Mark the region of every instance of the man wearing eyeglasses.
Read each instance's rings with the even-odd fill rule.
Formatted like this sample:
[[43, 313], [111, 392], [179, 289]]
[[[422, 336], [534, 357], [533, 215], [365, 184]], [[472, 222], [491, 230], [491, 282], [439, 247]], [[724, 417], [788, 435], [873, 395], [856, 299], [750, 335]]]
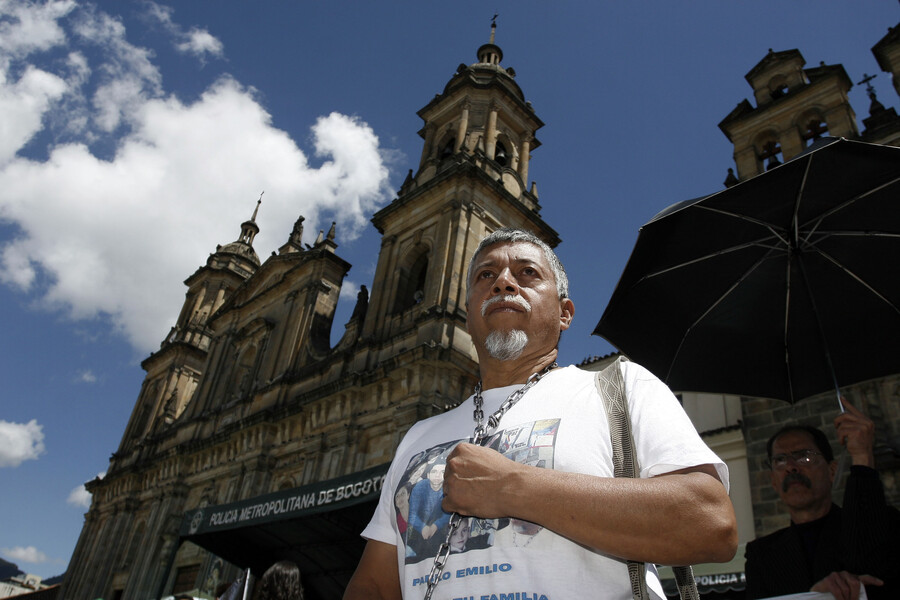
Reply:
[[831, 494], [837, 467], [830, 444], [824, 433], [815, 427], [795, 425], [784, 427], [769, 439], [767, 449], [772, 484], [792, 517], [790, 526], [748, 543], [746, 550], [747, 597], [753, 599], [811, 591], [829, 592], [838, 600], [858, 600], [860, 583], [865, 585], [867, 598], [900, 598], [897, 574], [900, 569], [900, 512], [886, 504], [884, 492], [878, 473], [874, 468], [874, 422], [842, 398], [846, 411], [834, 420], [838, 439], [848, 452], [851, 460], [851, 471], [847, 481], [842, 508], [832, 502]]

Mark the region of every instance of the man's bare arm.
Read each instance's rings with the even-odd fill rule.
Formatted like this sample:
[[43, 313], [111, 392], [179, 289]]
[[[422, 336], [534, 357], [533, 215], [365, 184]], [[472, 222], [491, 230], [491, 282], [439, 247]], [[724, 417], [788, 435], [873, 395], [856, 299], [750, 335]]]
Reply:
[[402, 597], [400, 585], [397, 557], [397, 550], [395, 546], [381, 542], [369, 540], [366, 545], [359, 564], [347, 587], [343, 596], [343, 600], [398, 600]]
[[727, 561], [733, 557], [737, 546], [736, 520], [731, 502], [712, 465], [703, 465], [648, 479], [608, 478], [539, 468], [517, 463], [492, 450], [469, 444], [460, 444], [448, 458], [444, 482], [444, 510], [486, 518], [514, 517], [536, 523], [581, 544], [621, 558], [673, 565]]

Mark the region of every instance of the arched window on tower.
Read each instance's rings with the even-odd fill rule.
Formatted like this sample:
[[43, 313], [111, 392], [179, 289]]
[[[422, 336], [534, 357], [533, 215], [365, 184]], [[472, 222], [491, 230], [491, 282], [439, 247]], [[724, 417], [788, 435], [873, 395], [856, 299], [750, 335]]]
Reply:
[[774, 138], [768, 138], [759, 145], [758, 159], [761, 170], [769, 170], [782, 164], [782, 151], [780, 146]]
[[509, 154], [506, 147], [503, 143], [498, 141], [495, 148], [495, 160], [499, 165], [504, 167], [509, 165]]
[[395, 303], [395, 312], [400, 312], [420, 303], [424, 300], [425, 292], [425, 284], [428, 268], [428, 259], [427, 252], [423, 251], [414, 261], [408, 270], [401, 269], [399, 287]]
[[807, 119], [802, 124], [801, 136], [806, 146], [810, 145], [817, 140], [828, 134], [828, 128], [827, 123], [817, 116], [815, 115]]
[[775, 75], [770, 81], [768, 85], [770, 96], [773, 100], [783, 97], [789, 92], [789, 87], [786, 82], [786, 77], [783, 75]]
[[439, 154], [439, 160], [443, 160], [450, 157], [454, 154], [455, 142], [455, 137], [449, 137], [446, 141], [441, 147]]

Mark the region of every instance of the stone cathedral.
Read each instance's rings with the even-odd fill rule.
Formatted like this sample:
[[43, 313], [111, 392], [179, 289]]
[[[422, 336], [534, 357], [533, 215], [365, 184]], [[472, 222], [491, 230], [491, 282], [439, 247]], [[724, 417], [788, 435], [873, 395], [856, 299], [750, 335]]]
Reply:
[[64, 598], [146, 599], [190, 589], [211, 595], [217, 583], [238, 574], [228, 560], [261, 572], [275, 560], [286, 556], [299, 563], [309, 598], [339, 598], [364, 544], [358, 535], [373, 511], [385, 470], [401, 437], [414, 422], [463, 401], [477, 380], [476, 356], [465, 327], [465, 272], [479, 239], [503, 225], [530, 229], [553, 247], [560, 242], [557, 233], [542, 220], [535, 186], [528, 187], [529, 155], [540, 144], [535, 134], [543, 125], [514, 78], [514, 71], [503, 67], [492, 29], [491, 42], [480, 47], [474, 65], [461, 64], [442, 92], [421, 109], [423, 148], [418, 169], [410, 172], [394, 200], [371, 219], [382, 238], [371, 297], [363, 287], [343, 336], [333, 348], [329, 340], [340, 289], [350, 265], [339, 256], [334, 227], [310, 245], [302, 243], [303, 217], [299, 217], [276, 254], [262, 262], [253, 248], [257, 215], [242, 224], [237, 240], [218, 247], [205, 264], [185, 280], [187, 291], [181, 314], [158, 350], [141, 363], [147, 373], [119, 447], [112, 456], [106, 476], [86, 484], [94, 498], [61, 591]]
[[[332, 347], [333, 322], [342, 281], [351, 266], [338, 255], [338, 231], [321, 232], [312, 244], [303, 242], [303, 217], [299, 215], [278, 251], [262, 263], [253, 247], [256, 213], [241, 225], [237, 240], [216, 248], [205, 264], [184, 281], [188, 291], [180, 315], [158, 350], [141, 363], [147, 374], [118, 449], [112, 456], [106, 477], [86, 484], [94, 498], [60, 592], [63, 599], [147, 600], [181, 592], [209, 598], [220, 583], [233, 580], [246, 567], [258, 576], [273, 562], [286, 557], [300, 565], [307, 599], [340, 598], [365, 544], [358, 535], [371, 516], [393, 451], [413, 422], [451, 408], [470, 394], [477, 377], [476, 355], [465, 327], [465, 272], [479, 239], [503, 225], [530, 229], [554, 248], [561, 239], [541, 217], [535, 185], [528, 180], [530, 153], [540, 145], [535, 133], [543, 126], [515, 80], [514, 70], [505, 67], [492, 30], [490, 42], [478, 48], [475, 64], [461, 64], [443, 90], [421, 109], [423, 148], [418, 168], [410, 171], [394, 200], [371, 219], [382, 238], [371, 294], [363, 286], [341, 339]], [[723, 184], [733, 186], [795, 157], [817, 138], [828, 135], [900, 147], [900, 116], [877, 99], [867, 74], [855, 85], [866, 85], [871, 104], [861, 132], [847, 93], [854, 83], [841, 65], [807, 66], [799, 50], [770, 51], [745, 75], [755, 101], [743, 100], [717, 125], [734, 147], [734, 166]], [[798, 421], [828, 430], [836, 411], [830, 393], [790, 405], [774, 400], [684, 392], [678, 396], [705, 442], [728, 464], [741, 544], [733, 562], [717, 565], [694, 565], [701, 592], [723, 600], [743, 597], [743, 544], [786, 524], [764, 464], [766, 439], [781, 424]], [[900, 505], [900, 374], [845, 387], [842, 392], [876, 421], [876, 461], [891, 504]], [[900, 95], [900, 29], [897, 25], [870, 50]], [[611, 357], [584, 361], [582, 368], [599, 370]]]

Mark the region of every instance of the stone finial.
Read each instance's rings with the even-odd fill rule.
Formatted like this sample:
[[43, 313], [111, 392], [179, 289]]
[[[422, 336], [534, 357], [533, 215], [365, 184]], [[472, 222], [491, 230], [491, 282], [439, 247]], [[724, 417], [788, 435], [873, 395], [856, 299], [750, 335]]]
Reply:
[[728, 173], [724, 182], [725, 187], [727, 188], [731, 187], [739, 183], [739, 179], [735, 176], [733, 168], [728, 168]]

